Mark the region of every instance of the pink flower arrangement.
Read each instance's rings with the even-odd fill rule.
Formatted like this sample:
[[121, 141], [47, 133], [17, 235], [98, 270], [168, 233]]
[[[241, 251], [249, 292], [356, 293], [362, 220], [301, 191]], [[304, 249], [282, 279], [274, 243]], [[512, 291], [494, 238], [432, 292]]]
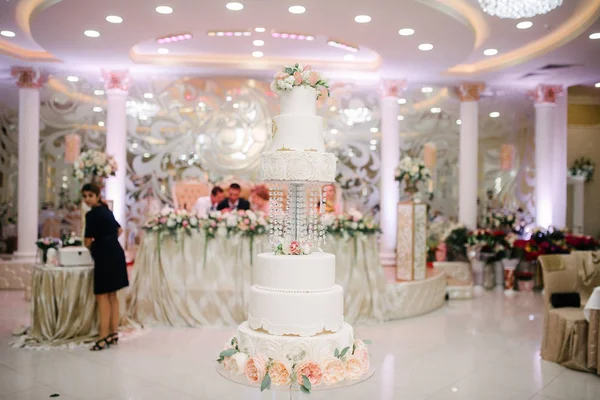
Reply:
[[253, 357], [248, 358], [246, 362], [244, 372], [249, 382], [254, 383], [260, 383], [264, 378], [266, 374], [267, 370], [267, 365], [265, 360], [262, 356], [258, 355]]
[[322, 382], [323, 378], [323, 373], [320, 367], [317, 363], [310, 361], [304, 361], [296, 366], [295, 373], [296, 371], [296, 380], [299, 385], [303, 385], [304, 384], [302, 376], [306, 376], [313, 387], [318, 385]]
[[339, 383], [345, 379], [345, 368], [343, 362], [338, 358], [333, 357], [325, 360], [322, 365], [323, 377], [323, 381], [328, 385], [333, 385]]
[[354, 357], [358, 358], [361, 363], [362, 374], [363, 373], [365, 373], [369, 370], [370, 364], [368, 349], [365, 347], [362, 348], [356, 348], [355, 352], [353, 353]]
[[300, 255], [301, 253], [301, 249], [300, 245], [298, 241], [292, 241], [290, 244], [290, 253], [293, 255]]
[[291, 380], [291, 371], [289, 366], [285, 363], [278, 361], [272, 361], [269, 368], [269, 375], [271, 379], [272, 384], [276, 386], [284, 386], [289, 384]]
[[355, 380], [359, 378], [364, 372], [363, 365], [360, 359], [354, 355], [349, 355], [346, 357], [345, 366], [344, 364], [346, 374], [346, 378], [350, 380]]

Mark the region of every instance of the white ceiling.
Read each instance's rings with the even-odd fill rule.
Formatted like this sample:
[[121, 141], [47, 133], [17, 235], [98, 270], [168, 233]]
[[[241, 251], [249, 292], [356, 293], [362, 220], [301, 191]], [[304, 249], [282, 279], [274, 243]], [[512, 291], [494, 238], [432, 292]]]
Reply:
[[[232, 76], [269, 77], [279, 65], [295, 61], [313, 63], [332, 80], [374, 83], [382, 79], [406, 79], [409, 85], [422, 83], [448, 85], [464, 81], [483, 80], [490, 86], [530, 88], [539, 83], [590, 84], [600, 81], [600, 40], [589, 40], [589, 33], [600, 32], [600, 0], [566, 0], [564, 5], [551, 13], [531, 19], [535, 26], [527, 30], [516, 29], [516, 20], [503, 20], [483, 14], [476, 0], [240, 0], [246, 7], [241, 11], [228, 11], [225, 0], [101, 0], [0, 0], [0, 30], [11, 30], [17, 34], [13, 39], [0, 36], [0, 89], [13, 84], [8, 72], [13, 65], [35, 65], [56, 74], [76, 74], [97, 82], [100, 76], [100, 69], [129, 69], [136, 80], [167, 75]], [[18, 55], [7, 56], [6, 45], [21, 52], [33, 51], [57, 58], [56, 62], [23, 61]], [[329, 38], [356, 45], [360, 48], [354, 61], [345, 61], [343, 56], [349, 52], [326, 45]], [[542, 46], [541, 42], [564, 30], [566, 25], [582, 15], [586, 6], [587, 24], [580, 24], [550, 45]], [[183, 32], [193, 33], [194, 39], [161, 46], [155, 42], [156, 37]], [[272, 30], [315, 35], [315, 41], [282, 40], [271, 37]], [[233, 37], [211, 37], [206, 34], [212, 30], [252, 30], [251, 36]], [[480, 72], [457, 74], [448, 73], [459, 64], [474, 72], [482, 62], [491, 64]], [[572, 68], [543, 71], [537, 70], [548, 64], [578, 64]], [[160, 15], [153, 10], [158, 5], [169, 5], [175, 10], [171, 15]], [[295, 15], [288, 12], [288, 6], [298, 4], [306, 6], [306, 14]], [[354, 16], [365, 13], [373, 18], [365, 25], [354, 22]], [[121, 25], [105, 22], [106, 15], [117, 15], [125, 19]], [[406, 38], [397, 34], [400, 28], [413, 28], [417, 33]], [[88, 38], [82, 34], [87, 29], [99, 30], [100, 38]], [[432, 43], [435, 49], [426, 53], [417, 49], [420, 43]], [[500, 50], [497, 56], [485, 57], [482, 51], [489, 48]], [[162, 57], [155, 52], [160, 46], [169, 48], [170, 54]], [[264, 52], [264, 58], [253, 58], [250, 53], [257, 50]], [[266, 44], [258, 49], [251, 42], [258, 38]], [[519, 52], [526, 53], [507, 61], [502, 58]], [[266, 27], [266, 33], [254, 33], [254, 27]]]

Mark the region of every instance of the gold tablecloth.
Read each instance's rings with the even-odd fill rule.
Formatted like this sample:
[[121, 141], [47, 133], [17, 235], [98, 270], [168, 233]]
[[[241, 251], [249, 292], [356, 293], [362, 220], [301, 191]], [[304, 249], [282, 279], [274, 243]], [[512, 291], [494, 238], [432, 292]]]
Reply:
[[[144, 236], [136, 257], [128, 300], [128, 320], [142, 325], [157, 326], [234, 326], [247, 319], [249, 292], [252, 281], [252, 270], [256, 254], [271, 251], [267, 236], [251, 239], [243, 237], [207, 239], [203, 233], [181, 234], [177, 236], [163, 235], [160, 239], [157, 233], [149, 233]], [[337, 282], [345, 289], [345, 319], [351, 323], [360, 322], [380, 322], [384, 320], [386, 310], [384, 302], [386, 282], [379, 260], [375, 235], [355, 240], [332, 239], [323, 249], [336, 255]]]
[[59, 346], [84, 343], [92, 341], [98, 333], [98, 323], [95, 298], [93, 291], [93, 267], [58, 267], [38, 265], [34, 267], [32, 278], [31, 319], [31, 326], [28, 335], [22, 338], [21, 343], [27, 347], [46, 346]]

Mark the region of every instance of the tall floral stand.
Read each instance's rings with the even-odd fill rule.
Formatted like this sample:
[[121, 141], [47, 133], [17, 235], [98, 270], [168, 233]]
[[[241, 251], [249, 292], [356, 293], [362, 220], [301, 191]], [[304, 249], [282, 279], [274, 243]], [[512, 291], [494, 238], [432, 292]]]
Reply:
[[427, 235], [426, 231], [427, 219], [427, 208], [426, 204], [416, 201], [411, 200], [398, 203], [397, 212], [397, 223], [396, 280], [421, 280], [425, 279], [426, 275], [427, 248], [426, 243]]

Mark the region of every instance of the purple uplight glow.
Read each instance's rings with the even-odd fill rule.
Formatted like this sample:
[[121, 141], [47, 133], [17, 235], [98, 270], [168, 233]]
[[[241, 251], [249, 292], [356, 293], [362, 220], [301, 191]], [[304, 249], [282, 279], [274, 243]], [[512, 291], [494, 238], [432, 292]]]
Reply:
[[161, 37], [156, 39], [156, 42], [159, 44], [169, 43], [191, 39], [193, 37], [192, 34], [188, 33], [179, 33], [181, 34], [177, 34]]

